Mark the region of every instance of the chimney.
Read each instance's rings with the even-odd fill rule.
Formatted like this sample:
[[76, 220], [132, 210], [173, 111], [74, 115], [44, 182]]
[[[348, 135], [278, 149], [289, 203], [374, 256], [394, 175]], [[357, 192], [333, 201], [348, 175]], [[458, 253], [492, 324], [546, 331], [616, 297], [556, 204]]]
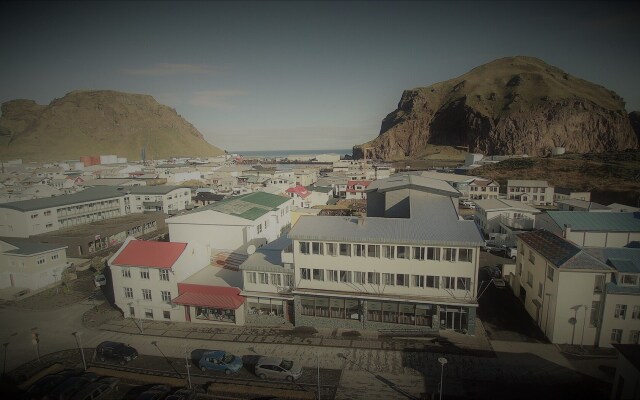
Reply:
[[564, 227], [563, 234], [563, 238], [567, 238], [568, 234], [572, 233], [571, 232], [571, 225], [569, 224], [565, 224]]
[[359, 215], [357, 222], [358, 226], [364, 226], [365, 224], [365, 217], [363, 215]]

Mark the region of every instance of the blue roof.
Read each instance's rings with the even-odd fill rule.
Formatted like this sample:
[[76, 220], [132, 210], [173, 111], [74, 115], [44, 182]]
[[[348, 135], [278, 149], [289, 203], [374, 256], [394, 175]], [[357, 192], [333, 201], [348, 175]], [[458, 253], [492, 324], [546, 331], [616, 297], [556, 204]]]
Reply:
[[605, 285], [606, 289], [606, 293], [632, 294], [640, 294], [640, 286], [622, 286], [617, 284], [613, 282], [610, 282]]
[[570, 226], [572, 230], [577, 231], [619, 232], [640, 232], [640, 212], [631, 213], [597, 212], [579, 211], [548, 211], [547, 213], [561, 229], [566, 225]]
[[622, 248], [584, 248], [587, 252], [596, 258], [612, 266], [620, 272], [629, 273], [640, 273], [640, 248], [631, 248], [626, 247]]

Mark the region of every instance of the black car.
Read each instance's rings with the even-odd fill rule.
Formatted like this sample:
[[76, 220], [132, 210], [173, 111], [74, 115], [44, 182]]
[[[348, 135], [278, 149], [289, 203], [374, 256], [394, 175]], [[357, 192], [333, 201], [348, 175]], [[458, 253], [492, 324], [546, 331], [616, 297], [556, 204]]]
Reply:
[[118, 361], [122, 365], [138, 357], [138, 353], [137, 350], [127, 344], [116, 342], [106, 341], [99, 344], [96, 348], [96, 356], [100, 361], [104, 361], [108, 359]]

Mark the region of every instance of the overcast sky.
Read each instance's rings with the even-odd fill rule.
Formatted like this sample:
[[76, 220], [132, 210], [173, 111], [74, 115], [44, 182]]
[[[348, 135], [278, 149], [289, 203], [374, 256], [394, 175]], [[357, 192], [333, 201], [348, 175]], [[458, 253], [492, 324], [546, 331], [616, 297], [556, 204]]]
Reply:
[[345, 149], [377, 137], [382, 119], [395, 108], [403, 90], [428, 85], [462, 75], [477, 66], [504, 56], [524, 55], [537, 57], [571, 74], [612, 89], [625, 99], [628, 111], [640, 110], [640, 7], [634, 2], [611, 2], [435, 1], [389, 2], [345, 1], [227, 2], [86, 1], [69, 3], [61, 2], [4, 3], [0, 18], [1, 49], [0, 68], [0, 102], [20, 98], [31, 99], [42, 105], [78, 89], [105, 89], [153, 95], [156, 100], [173, 108], [196, 127], [213, 144], [226, 150]]

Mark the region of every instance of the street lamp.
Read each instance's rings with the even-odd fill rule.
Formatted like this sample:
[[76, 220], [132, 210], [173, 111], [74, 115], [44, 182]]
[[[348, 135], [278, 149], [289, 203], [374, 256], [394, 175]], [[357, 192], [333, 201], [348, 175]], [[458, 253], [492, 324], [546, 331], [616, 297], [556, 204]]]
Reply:
[[442, 399], [443, 385], [443, 377], [444, 367], [447, 363], [448, 362], [446, 358], [444, 357], [440, 357], [439, 356], [438, 361], [441, 365], [441, 374], [440, 389], [439, 398], [440, 400]]
[[6, 342], [2, 344], [4, 348], [4, 356], [3, 365], [2, 376], [6, 375], [5, 374], [6, 364], [7, 352], [7, 348], [9, 344], [9, 342]]
[[32, 343], [34, 344], [36, 352], [37, 360], [39, 362], [40, 362], [39, 347], [39, 334], [34, 330], [32, 330]]
[[320, 353], [316, 352], [317, 366], [317, 390], [318, 394], [317, 396], [318, 400], [320, 400], [320, 371], [319, 358], [319, 354]]
[[81, 333], [83, 332], [73, 332], [72, 334], [75, 338], [78, 346], [80, 350], [83, 364], [85, 372], [87, 369], [87, 367], [84, 353], [81, 341]]
[[581, 339], [581, 347], [583, 347], [584, 333], [586, 321], [586, 319], [587, 305], [582, 305], [584, 308], [584, 312], [583, 323]]
[[184, 348], [183, 348], [185, 356], [185, 366], [186, 368], [188, 381], [189, 389], [193, 388], [192, 387], [191, 379], [190, 374], [190, 368], [191, 366], [188, 360], [188, 354], [186, 344], [185, 344]]

